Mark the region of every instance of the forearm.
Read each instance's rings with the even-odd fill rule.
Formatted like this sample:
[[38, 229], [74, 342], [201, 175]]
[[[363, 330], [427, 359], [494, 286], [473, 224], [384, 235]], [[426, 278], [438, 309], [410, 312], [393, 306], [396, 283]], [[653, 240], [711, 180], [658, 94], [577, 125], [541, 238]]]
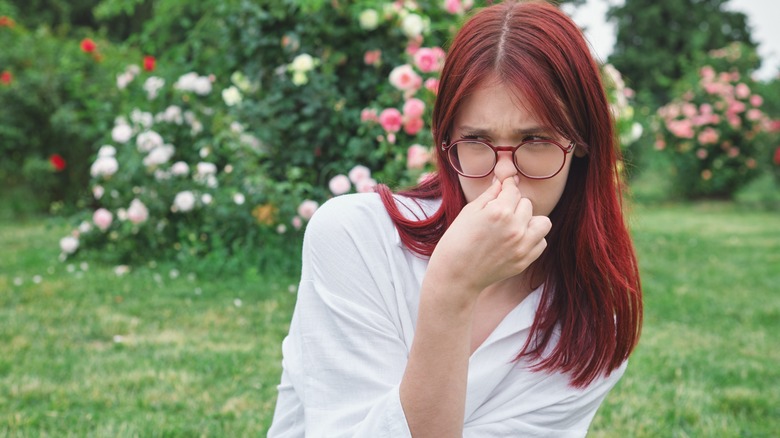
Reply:
[[468, 368], [470, 353], [471, 331], [475, 299], [469, 298], [458, 300], [457, 296], [476, 296], [476, 294], [462, 294], [449, 288], [444, 282], [430, 281], [423, 283], [415, 335], [407, 365], [400, 388], [400, 398], [410, 431], [415, 438], [436, 437], [462, 437]]

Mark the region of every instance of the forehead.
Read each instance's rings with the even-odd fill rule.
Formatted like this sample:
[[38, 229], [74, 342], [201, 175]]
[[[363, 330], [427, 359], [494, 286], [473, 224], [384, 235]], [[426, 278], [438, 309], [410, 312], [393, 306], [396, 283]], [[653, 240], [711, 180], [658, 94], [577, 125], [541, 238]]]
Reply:
[[541, 126], [539, 118], [531, 109], [524, 95], [514, 88], [498, 81], [489, 81], [478, 87], [464, 99], [458, 107], [455, 119], [455, 128], [465, 125], [487, 130], [522, 129]]

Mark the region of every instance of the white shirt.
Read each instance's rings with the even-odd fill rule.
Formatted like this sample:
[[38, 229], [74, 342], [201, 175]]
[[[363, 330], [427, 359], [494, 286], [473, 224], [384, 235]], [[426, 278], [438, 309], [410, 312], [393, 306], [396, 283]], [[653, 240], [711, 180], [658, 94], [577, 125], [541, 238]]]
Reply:
[[[304, 238], [302, 276], [289, 334], [283, 342], [283, 370], [275, 413], [268, 437], [343, 437], [398, 438], [411, 437], [400, 401], [399, 388], [413, 341], [418, 311], [419, 294], [428, 261], [403, 246], [396, 230], [378, 195], [373, 193], [341, 196], [328, 201], [317, 211], [308, 225]], [[514, 360], [524, 344], [540, 300], [541, 288], [533, 292], [508, 314], [470, 358], [463, 437], [583, 437], [602, 400], [623, 374], [626, 364], [583, 389], [571, 388], [567, 374], [528, 371], [528, 362]], [[400, 211], [421, 217], [423, 213], [409, 198], [399, 198]], [[439, 202], [420, 201], [428, 213], [435, 211]]]

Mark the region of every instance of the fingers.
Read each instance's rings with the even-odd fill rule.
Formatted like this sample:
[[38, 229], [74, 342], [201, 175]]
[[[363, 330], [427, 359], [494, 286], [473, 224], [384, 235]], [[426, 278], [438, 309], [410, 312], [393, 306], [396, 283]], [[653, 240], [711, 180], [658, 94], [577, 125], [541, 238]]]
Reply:
[[512, 211], [515, 211], [519, 202], [521, 201], [522, 197], [515, 178], [505, 178], [501, 184], [501, 190], [495, 200], [499, 201]]
[[499, 195], [502, 190], [502, 185], [498, 181], [494, 181], [488, 189], [484, 191], [481, 195], [471, 202], [476, 206], [481, 209], [489, 202], [495, 199]]

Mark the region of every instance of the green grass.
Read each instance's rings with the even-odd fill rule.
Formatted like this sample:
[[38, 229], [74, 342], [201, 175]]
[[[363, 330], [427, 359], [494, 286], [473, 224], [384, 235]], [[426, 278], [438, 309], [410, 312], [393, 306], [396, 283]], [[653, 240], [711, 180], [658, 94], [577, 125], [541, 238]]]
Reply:
[[143, 268], [119, 278], [108, 265], [58, 262], [58, 240], [66, 230], [61, 227], [48, 228], [41, 220], [20, 224], [0, 223], [0, 350], [0, 436], [262, 436], [270, 423], [279, 375], [281, 338], [286, 334], [295, 297], [287, 289], [296, 280], [287, 275], [205, 278], [185, 270], [168, 267]]
[[780, 328], [780, 214], [747, 210], [734, 205], [712, 203], [689, 206], [638, 208], [633, 212], [633, 232], [639, 255], [645, 298], [645, 321], [642, 338], [625, 376], [609, 396], [594, 421], [591, 437], [770, 437], [780, 433], [780, 346], [777, 336]]
[[[25, 221], [0, 221], [0, 370], [0, 436], [264, 436], [271, 419], [280, 369], [280, 342], [286, 332], [295, 298], [287, 288], [297, 280], [287, 273], [217, 277], [170, 266], [142, 267], [121, 278], [109, 267], [93, 261], [86, 265], [57, 261], [57, 241], [66, 230], [48, 220], [36, 219]], [[636, 207], [631, 216], [644, 282], [646, 314], [642, 339], [626, 374], [596, 415], [589, 437], [773, 437], [780, 428], [780, 295], [780, 216], [776, 213], [744, 210], [733, 204], [700, 204], [692, 206]]]

